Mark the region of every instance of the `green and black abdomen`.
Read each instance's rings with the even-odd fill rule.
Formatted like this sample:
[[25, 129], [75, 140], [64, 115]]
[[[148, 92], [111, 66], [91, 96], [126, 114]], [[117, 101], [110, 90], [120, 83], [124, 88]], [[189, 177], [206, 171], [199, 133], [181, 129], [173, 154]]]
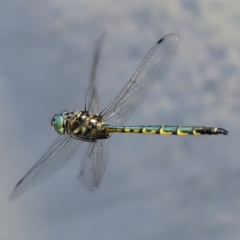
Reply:
[[102, 124], [102, 129], [109, 133], [117, 132], [122, 133], [135, 133], [150, 134], [171, 135], [185, 136], [188, 135], [213, 135], [222, 134], [226, 135], [228, 133], [225, 129], [216, 127], [195, 126], [175, 126], [159, 125], [147, 126], [149, 125], [143, 126], [115, 126], [104, 124], [103, 126]]

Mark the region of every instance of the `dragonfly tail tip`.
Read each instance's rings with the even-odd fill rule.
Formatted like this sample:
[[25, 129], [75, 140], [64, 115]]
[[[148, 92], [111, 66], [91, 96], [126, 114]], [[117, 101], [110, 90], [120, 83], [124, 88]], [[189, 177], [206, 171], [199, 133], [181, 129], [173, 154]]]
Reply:
[[222, 128], [218, 128], [217, 134], [218, 133], [219, 134], [228, 135], [228, 131]]

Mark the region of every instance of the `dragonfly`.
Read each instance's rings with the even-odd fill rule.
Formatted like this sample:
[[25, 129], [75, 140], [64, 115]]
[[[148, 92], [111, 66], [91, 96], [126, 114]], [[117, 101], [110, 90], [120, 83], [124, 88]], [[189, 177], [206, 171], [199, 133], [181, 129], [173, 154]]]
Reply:
[[57, 171], [67, 162], [80, 146], [82, 142], [88, 142], [88, 148], [82, 162], [81, 169], [79, 176], [83, 178], [85, 184], [90, 190], [94, 190], [98, 188], [105, 170], [108, 158], [108, 145], [109, 139], [112, 133], [130, 133], [149, 134], [172, 135], [184, 136], [193, 135], [216, 135], [221, 134], [226, 135], [229, 133], [225, 129], [217, 127], [193, 126], [148, 125], [139, 126], [141, 125], [125, 126], [123, 125], [140, 103], [143, 95], [148, 89], [162, 77], [176, 51], [180, 37], [175, 33], [171, 33], [158, 40], [150, 50], [142, 61], [133, 75], [116, 97], [100, 112], [99, 107], [98, 93], [96, 85], [96, 72], [101, 50], [103, 36], [98, 40], [95, 47], [91, 73], [86, 93], [84, 110], [80, 111], [64, 111], [54, 115], [51, 121], [51, 125], [59, 135], [58, 137], [40, 159], [36, 163], [21, 179], [16, 185], [9, 198], [16, 198], [34, 186], [45, 180]]

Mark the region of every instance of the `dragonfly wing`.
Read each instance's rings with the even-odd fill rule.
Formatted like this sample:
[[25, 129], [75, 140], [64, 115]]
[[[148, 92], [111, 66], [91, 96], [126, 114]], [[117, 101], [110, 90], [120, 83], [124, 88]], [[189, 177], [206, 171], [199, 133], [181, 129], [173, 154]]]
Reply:
[[50, 147], [42, 157], [38, 161], [23, 177], [17, 184], [14, 189], [10, 196], [11, 199], [15, 198], [19, 196], [29, 189], [45, 180], [61, 168], [70, 158], [78, 148], [82, 142], [67, 136], [59, 136]]
[[104, 35], [102, 35], [97, 42], [95, 48], [93, 61], [92, 65], [91, 74], [88, 87], [85, 98], [85, 110], [86, 110], [92, 113], [98, 113], [99, 111], [99, 102], [97, 89], [96, 84], [96, 75], [97, 67], [99, 60], [101, 51], [102, 43]]
[[112, 102], [100, 113], [103, 117], [106, 122], [113, 125], [122, 125], [130, 116], [143, 97], [142, 96], [146, 89], [161, 78], [165, 73], [170, 60], [175, 53], [178, 45], [179, 37], [177, 34], [172, 33], [172, 34], [167, 35], [158, 41], [152, 48], [145, 57], [129, 81]]
[[93, 190], [97, 189], [101, 181], [103, 174], [105, 170], [108, 158], [108, 140], [104, 139], [106, 140], [97, 140], [94, 142], [90, 143], [86, 154], [82, 163], [80, 175], [78, 176], [83, 177], [84, 184], [89, 188], [87, 189]]

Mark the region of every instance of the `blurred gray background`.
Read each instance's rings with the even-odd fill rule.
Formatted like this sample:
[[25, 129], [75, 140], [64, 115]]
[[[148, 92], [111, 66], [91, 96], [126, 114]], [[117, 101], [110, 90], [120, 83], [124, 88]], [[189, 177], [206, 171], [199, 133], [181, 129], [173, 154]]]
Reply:
[[[145, 239], [220, 240], [225, 239], [238, 240], [240, 235], [240, 138], [239, 133], [240, 121], [240, 2], [236, 0], [214, 0], [210, 1], [174, 0], [170, 1], [156, 0], [120, 1], [114, 0], [92, 1], [74, 0], [65, 1], [61, 0], [46, 1], [42, 0], [0, 0], [0, 135], [1, 162], [0, 169], [0, 240], [38, 240], [47, 239], [66, 240], [84, 239], [95, 240]], [[39, 158], [54, 140], [57, 136], [49, 124], [53, 114], [65, 110], [81, 110], [84, 106], [84, 96], [90, 74], [94, 45], [102, 32], [106, 32], [98, 73], [98, 86], [102, 110], [120, 90], [129, 79], [147, 52], [158, 39], [171, 32], [177, 32], [180, 36], [179, 48], [168, 75], [156, 87], [128, 120], [127, 124], [168, 124], [220, 126], [230, 131], [228, 136], [177, 137], [171, 136], [114, 134], [110, 140], [109, 161], [99, 189], [93, 193], [88, 191], [77, 177], [80, 166], [87, 144], [83, 144], [67, 165], [45, 182], [14, 201], [8, 201], [8, 197], [16, 183]]]

